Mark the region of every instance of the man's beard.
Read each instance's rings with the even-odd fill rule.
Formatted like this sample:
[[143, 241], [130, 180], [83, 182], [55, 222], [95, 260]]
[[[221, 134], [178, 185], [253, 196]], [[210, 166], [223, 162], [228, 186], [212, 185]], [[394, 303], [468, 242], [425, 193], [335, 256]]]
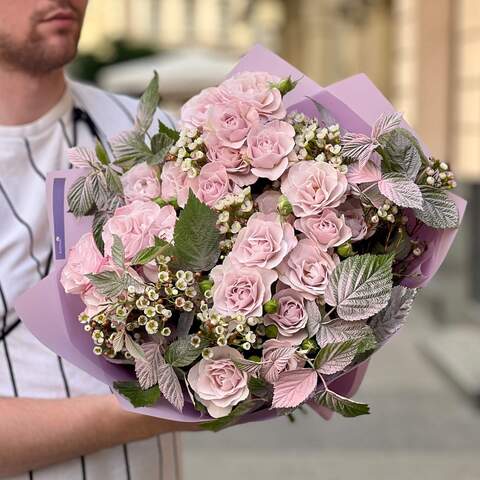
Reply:
[[[35, 76], [46, 74], [64, 66], [68, 63], [73, 60], [76, 54], [81, 28], [81, 13], [77, 11], [79, 22], [78, 28], [76, 32], [68, 31], [63, 32], [64, 35], [68, 36], [63, 45], [49, 45], [45, 38], [37, 29], [40, 21], [48, 12], [35, 12], [30, 20], [31, 27], [28, 36], [20, 42], [11, 35], [0, 30], [0, 62], [16, 71], [21, 71]], [[57, 2], [55, 9], [62, 6], [71, 6], [69, 0], [61, 0]]]

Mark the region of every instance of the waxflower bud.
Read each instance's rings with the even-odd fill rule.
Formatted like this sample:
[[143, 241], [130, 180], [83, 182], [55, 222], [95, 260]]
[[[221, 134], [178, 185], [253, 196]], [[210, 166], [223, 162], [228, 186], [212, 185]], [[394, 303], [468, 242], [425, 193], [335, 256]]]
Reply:
[[279, 304], [277, 300], [276, 299], [272, 299], [268, 301], [263, 305], [263, 309], [266, 314], [273, 314], [277, 312], [278, 310]]

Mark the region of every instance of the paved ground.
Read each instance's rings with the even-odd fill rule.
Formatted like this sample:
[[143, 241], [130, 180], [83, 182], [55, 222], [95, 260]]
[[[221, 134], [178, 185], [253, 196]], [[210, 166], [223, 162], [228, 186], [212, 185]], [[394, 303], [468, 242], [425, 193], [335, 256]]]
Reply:
[[326, 423], [312, 412], [307, 415], [297, 415], [297, 422], [293, 425], [283, 418], [268, 422], [237, 427], [217, 434], [204, 433], [184, 435], [186, 480], [257, 480], [290, 480], [305, 479], [340, 480], [353, 478], [357, 480], [480, 480], [480, 413], [425, 356], [419, 346], [434, 326], [426, 309], [427, 304], [419, 301], [411, 315], [407, 327], [373, 359], [363, 385], [355, 398], [370, 403], [372, 415], [353, 419], [336, 418]]

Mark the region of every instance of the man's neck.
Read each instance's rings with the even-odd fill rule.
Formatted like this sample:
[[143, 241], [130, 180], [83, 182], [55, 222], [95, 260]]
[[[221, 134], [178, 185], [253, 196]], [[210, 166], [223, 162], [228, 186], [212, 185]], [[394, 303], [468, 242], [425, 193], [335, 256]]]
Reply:
[[20, 125], [33, 122], [41, 117], [57, 104], [63, 95], [66, 87], [66, 83], [63, 69], [59, 69], [40, 76], [33, 76], [24, 72], [13, 71], [0, 65], [0, 125]]

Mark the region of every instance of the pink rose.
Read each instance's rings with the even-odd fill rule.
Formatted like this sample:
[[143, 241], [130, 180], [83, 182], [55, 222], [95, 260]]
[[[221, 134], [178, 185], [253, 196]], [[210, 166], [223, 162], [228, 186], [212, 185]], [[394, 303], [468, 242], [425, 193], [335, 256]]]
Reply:
[[159, 197], [161, 192], [160, 183], [156, 169], [144, 162], [136, 165], [120, 177], [123, 186], [125, 198], [128, 204], [138, 199], [144, 201]]
[[246, 148], [244, 147], [238, 149], [224, 146], [214, 135], [207, 137], [205, 142], [208, 148], [207, 156], [211, 162], [217, 162], [225, 167], [230, 179], [236, 184], [240, 186], [251, 185], [258, 179], [255, 175], [251, 173], [251, 168], [249, 162], [247, 161]]
[[240, 148], [246, 141], [248, 132], [253, 124], [259, 121], [257, 112], [247, 105], [236, 103], [223, 105], [215, 105], [210, 108], [206, 128], [217, 140], [221, 145], [233, 148]]
[[266, 214], [257, 212], [249, 218], [246, 227], [241, 229], [234, 244], [230, 257], [235, 263], [250, 267], [258, 267], [271, 269], [277, 266], [290, 251], [294, 248], [297, 243], [293, 227], [288, 223], [282, 222], [280, 216], [274, 213]]
[[282, 101], [282, 97], [280, 91], [276, 88], [272, 88], [272, 83], [278, 83], [280, 78], [265, 72], [242, 72], [226, 80], [219, 86], [219, 90], [227, 101], [239, 101], [249, 105], [254, 108], [260, 115], [275, 119], [282, 119], [286, 116], [286, 111]]
[[98, 273], [107, 261], [101, 254], [97, 248], [92, 233], [85, 233], [69, 251], [67, 262], [62, 271], [61, 276], [61, 283], [67, 293], [77, 294], [81, 294], [91, 285], [89, 279], [84, 275], [92, 273]]
[[324, 294], [328, 281], [329, 276], [336, 266], [334, 259], [324, 251], [311, 239], [306, 238], [300, 240], [296, 246], [277, 268], [279, 275], [279, 280], [302, 294], [307, 299], [312, 300], [319, 296]]
[[198, 177], [197, 177], [193, 183], [193, 191], [199, 200], [211, 207], [215, 205], [218, 201], [227, 195], [231, 190], [231, 183], [225, 167], [219, 163], [215, 162], [213, 163], [209, 163], [203, 166]]
[[294, 224], [295, 228], [317, 243], [320, 248], [324, 250], [338, 246], [346, 242], [352, 235], [351, 229], [347, 226], [343, 214], [339, 217], [333, 209], [326, 209], [319, 215], [304, 217], [297, 219]]
[[266, 269], [241, 266], [236, 265], [227, 257], [222, 265], [215, 266], [210, 274], [211, 277], [214, 282], [213, 293], [213, 302], [215, 310], [222, 315], [232, 315], [240, 313], [245, 316], [261, 316], [263, 312], [263, 304], [271, 299], [271, 285], [278, 277], [275, 271]]
[[285, 337], [289, 337], [305, 329], [308, 318], [304, 303], [304, 297], [297, 291], [291, 288], [287, 288], [277, 292], [272, 298], [278, 301], [279, 306], [276, 314], [269, 314], [264, 317], [264, 321], [265, 325], [273, 324], [277, 326], [279, 334]]
[[252, 127], [247, 138], [247, 153], [252, 165], [252, 173], [259, 177], [267, 178], [273, 181], [277, 179], [284, 173], [288, 166], [289, 161], [288, 156], [293, 150], [295, 143], [294, 139], [295, 131], [291, 124], [282, 121], [274, 120], [264, 125], [258, 124]]
[[188, 377], [188, 381], [191, 387], [200, 400], [205, 406], [209, 414], [215, 418], [219, 418], [228, 415], [234, 406], [247, 398], [249, 394], [249, 390], [247, 385], [248, 379], [247, 373], [242, 371], [235, 365], [234, 360], [238, 361], [243, 359], [242, 355], [235, 349], [227, 346], [212, 348], [213, 356], [211, 359], [202, 359], [189, 370]]
[[168, 161], [163, 165], [161, 175], [161, 198], [167, 201], [169, 200], [176, 199], [179, 206], [183, 208], [188, 200], [188, 194], [192, 184], [192, 180], [188, 177], [186, 172], [182, 171], [175, 161]]
[[86, 291], [80, 294], [81, 299], [87, 308], [84, 311], [84, 313], [91, 317], [98, 314], [104, 307], [107, 303], [107, 299], [103, 295], [99, 294], [95, 287], [90, 286]]
[[280, 192], [272, 190], [267, 190], [259, 195], [256, 199], [259, 211], [266, 214], [271, 213], [276, 213], [277, 211], [278, 202], [281, 196]]
[[351, 241], [359, 241], [367, 237], [368, 227], [365, 220], [365, 215], [360, 201], [354, 198], [350, 198], [340, 206], [338, 210], [344, 217], [346, 225], [351, 229], [352, 234]]
[[173, 232], [176, 221], [176, 213], [174, 208], [170, 205], [162, 207], [151, 201], [145, 202], [135, 201], [125, 206], [118, 208], [115, 212], [113, 217], [106, 222], [102, 236], [105, 244], [105, 253], [110, 255], [113, 242], [113, 234], [118, 235], [122, 241], [124, 246], [126, 259], [129, 260], [143, 249], [154, 244], [154, 237], [156, 236], [170, 242], [173, 238]]
[[292, 206], [294, 214], [298, 217], [302, 217], [317, 214], [327, 207], [335, 207], [339, 205], [344, 201], [346, 192], [348, 187], [346, 176], [338, 171], [331, 165], [325, 162], [313, 161], [300, 161], [290, 167], [286, 176], [282, 179], [281, 188], [282, 193], [287, 197]]
[[203, 89], [201, 92], [190, 99], [182, 106], [180, 117], [182, 126], [193, 128], [204, 127], [207, 121], [208, 113], [211, 106], [217, 104], [224, 102], [224, 99], [221, 95], [219, 89], [215, 87]]

